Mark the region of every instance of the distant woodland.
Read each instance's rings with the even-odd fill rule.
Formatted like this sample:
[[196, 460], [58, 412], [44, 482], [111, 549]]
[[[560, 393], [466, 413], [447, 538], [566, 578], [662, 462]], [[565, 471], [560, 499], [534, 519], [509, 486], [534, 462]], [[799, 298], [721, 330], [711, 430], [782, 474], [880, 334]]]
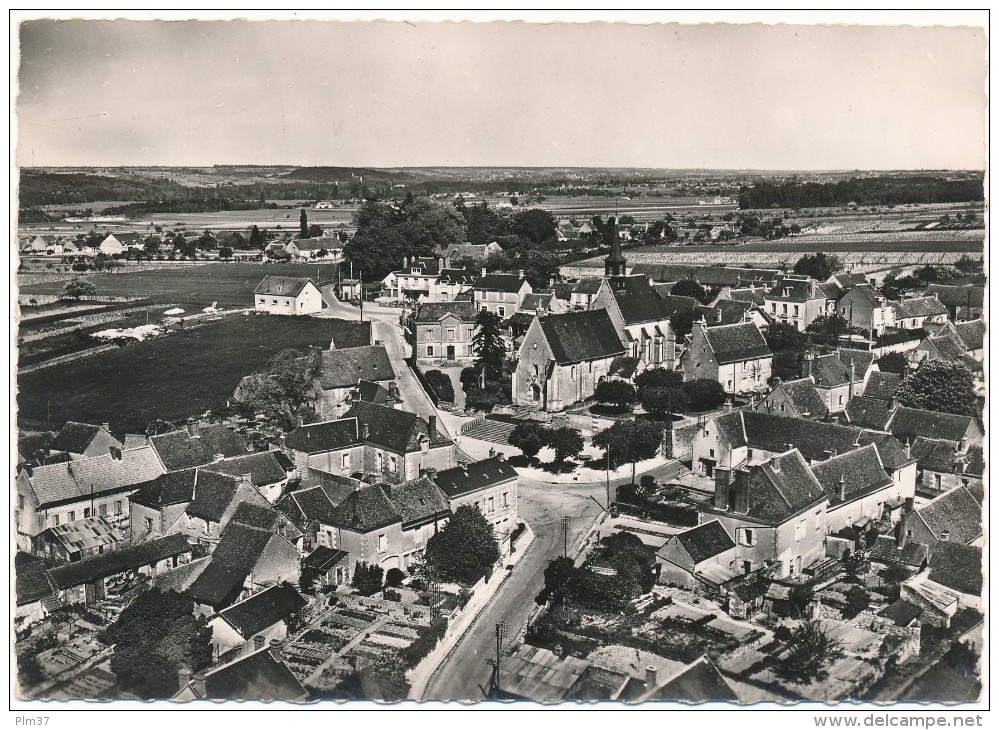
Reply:
[[760, 180], [752, 186], [742, 186], [739, 196], [740, 209], [768, 208], [800, 208], [841, 206], [853, 203], [862, 206], [928, 203], [976, 202], [984, 200], [983, 177], [955, 180], [932, 176], [918, 177], [891, 177], [852, 178], [848, 180], [828, 183], [804, 182], [794, 179], [783, 181]]

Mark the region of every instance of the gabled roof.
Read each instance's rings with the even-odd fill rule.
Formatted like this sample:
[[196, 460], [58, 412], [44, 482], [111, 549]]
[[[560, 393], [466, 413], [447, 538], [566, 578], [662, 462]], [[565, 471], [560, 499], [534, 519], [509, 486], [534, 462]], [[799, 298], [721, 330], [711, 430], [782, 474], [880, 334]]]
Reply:
[[[779, 524], [826, 499], [826, 494], [799, 452], [795, 450], [776, 456], [764, 464], [751, 467], [749, 477], [749, 503], [748, 516], [769, 524]], [[773, 468], [779, 464], [779, 470]]]
[[983, 523], [982, 506], [968, 490], [962, 486], [951, 490], [936, 498], [914, 512], [938, 540], [943, 542], [946, 531], [946, 541], [955, 543], [968, 544], [978, 539], [983, 534]]
[[389, 389], [378, 383], [365, 380], [361, 380], [358, 384], [356, 398], [361, 401], [372, 403], [385, 404], [391, 401], [394, 403], [402, 402], [402, 400], [398, 395], [394, 396], [390, 393]]
[[[893, 484], [893, 480], [884, 469], [875, 445], [871, 444], [864, 447], [836, 456], [812, 466], [812, 472], [829, 498], [831, 506], [847, 503], [863, 497]], [[839, 499], [839, 486], [842, 479], [846, 496], [845, 500]]]
[[228, 458], [208, 465], [203, 469], [205, 470], [240, 478], [243, 474], [249, 474], [251, 483], [256, 487], [268, 486], [289, 478], [287, 472], [278, 460], [276, 451], [267, 451]]
[[603, 282], [602, 277], [581, 277], [576, 283], [573, 288], [571, 293], [575, 294], [592, 295], [597, 294]]
[[204, 469], [198, 469], [194, 491], [194, 498], [185, 510], [188, 515], [210, 522], [220, 523], [222, 517], [234, 499], [241, 482], [240, 478], [218, 473]]
[[74, 454], [82, 454], [86, 450], [101, 431], [103, 426], [68, 421], [60, 430], [52, 441], [49, 449], [55, 451], [62, 451]]
[[93, 516], [79, 520], [47, 528], [35, 538], [60, 544], [69, 553], [76, 553], [101, 548], [105, 546], [113, 546], [125, 539], [122, 533], [116, 529], [104, 518], [100, 516]]
[[748, 319], [751, 313], [757, 306], [750, 302], [721, 299], [711, 306], [704, 305], [699, 308], [703, 315], [706, 322], [709, 327], [742, 323]]
[[349, 553], [342, 550], [336, 550], [327, 546], [319, 545], [307, 556], [302, 559], [302, 568], [323, 572], [327, 572], [349, 556]]
[[191, 546], [182, 534], [177, 533], [127, 546], [87, 559], [54, 568], [48, 572], [53, 583], [59, 590], [63, 590], [144, 566], [191, 551]]
[[958, 322], [954, 324], [958, 336], [964, 344], [970, 350], [980, 350], [984, 348], [984, 343], [987, 329], [985, 323], [982, 319]]
[[134, 486], [151, 480], [164, 472], [152, 450], [148, 447], [122, 451], [120, 460], [109, 454], [37, 467], [32, 470], [30, 475], [22, 471], [22, 478], [26, 478], [41, 507], [75, 501], [105, 494], [128, 491]]
[[457, 317], [462, 323], [472, 323], [476, 321], [477, 314], [474, 304], [469, 301], [455, 301], [451, 302], [432, 302], [421, 304], [414, 320], [419, 323], [434, 323], [439, 322], [450, 316]]
[[330, 249], [334, 243], [339, 243], [339, 240], [321, 237], [307, 239], [295, 239], [288, 245], [292, 244], [302, 251], [318, 251], [322, 249]]
[[333, 509], [330, 518], [330, 525], [364, 534], [391, 524], [403, 522], [403, 518], [380, 485], [369, 485], [352, 492], [349, 496]]
[[564, 364], [613, 357], [624, 353], [625, 349], [609, 315], [604, 309], [552, 314], [538, 320], [542, 331], [557, 363]]
[[644, 700], [700, 703], [705, 702], [732, 702], [740, 700], [738, 696], [717, 668], [706, 656], [702, 656], [664, 684], [654, 689], [643, 698]]
[[647, 322], [659, 321], [668, 319], [670, 315], [669, 309], [663, 299], [650, 284], [647, 276], [636, 275], [614, 277], [609, 279], [610, 290], [617, 304], [626, 325]]
[[203, 694], [196, 690], [193, 682], [182, 689], [174, 699], [250, 700], [261, 701], [301, 701], [307, 697], [308, 693], [291, 669], [281, 660], [275, 658], [269, 648], [263, 648], [204, 674], [205, 688]]
[[18, 439], [17, 446], [19, 456], [19, 460], [32, 461], [37, 453], [49, 451], [53, 440], [56, 434], [53, 432], [43, 432], [39, 433], [22, 436]]
[[317, 423], [300, 426], [286, 436], [284, 443], [287, 449], [309, 453], [315, 453], [338, 450], [361, 443], [358, 424], [356, 418], [346, 418], [336, 420]]
[[926, 296], [924, 297], [914, 298], [892, 303], [895, 319], [899, 320], [924, 317], [943, 315], [947, 314], [946, 306], [938, 299], [932, 296]]
[[886, 535], [878, 535], [871, 551], [871, 559], [885, 564], [898, 563], [919, 569], [928, 558], [929, 550], [927, 545], [908, 539], [903, 547], [899, 549], [897, 541], [893, 537]]
[[920, 469], [943, 473], [966, 475], [970, 477], [982, 477], [984, 473], [984, 465], [983, 450], [981, 446], [970, 446], [965, 454], [961, 454], [958, 450], [960, 443], [946, 440], [918, 437], [912, 444], [911, 453], [917, 460]]
[[814, 280], [788, 277], [776, 281], [766, 294], [765, 298], [769, 300], [796, 302], [805, 302], [812, 299], [827, 298], [827, 293]]
[[254, 291], [254, 294], [263, 295], [289, 297], [296, 297], [310, 284], [315, 285], [310, 278], [300, 277], [276, 276], [268, 275], [258, 284]]
[[728, 292], [732, 301], [736, 301], [754, 305], [761, 308], [765, 302], [765, 292], [761, 289], [757, 288], [733, 289]]
[[865, 396], [861, 397], [854, 397], [847, 405], [845, 412], [851, 425], [882, 431], [886, 430], [893, 414], [890, 401]]
[[159, 475], [155, 478], [139, 485], [137, 490], [129, 497], [131, 502], [153, 507], [158, 507], [189, 502], [193, 499], [195, 482], [197, 477], [197, 469], [193, 468]]
[[474, 283], [479, 276], [478, 272], [467, 269], [453, 268], [445, 268], [440, 271], [438, 279], [440, 283], [456, 283], [466, 285], [470, 285]]
[[663, 295], [659, 291], [666, 306], [666, 310], [670, 316], [677, 312], [686, 312], [691, 311], [697, 313], [701, 311], [702, 306], [699, 300], [693, 297], [669, 294]]
[[910, 438], [914, 439], [920, 436], [937, 439], [944, 439], [958, 442], [962, 440], [975, 422], [974, 418], [970, 416], [959, 415], [900, 406], [896, 411], [890, 425], [891, 433], [900, 439]]
[[675, 534], [672, 539], [677, 540], [696, 564], [703, 562], [735, 547], [735, 543], [717, 519]]
[[211, 556], [211, 562], [225, 567], [242, 574], [244, 578], [253, 570], [265, 548], [272, 538], [279, 539], [277, 535], [267, 530], [263, 530], [238, 523], [230, 521], [222, 532], [219, 542]]
[[842, 299], [861, 300], [867, 303], [873, 309], [882, 308], [888, 306], [887, 300], [881, 293], [868, 283], [862, 283], [852, 287], [842, 295]]
[[874, 398], [889, 401], [893, 398], [898, 388], [902, 381], [902, 376], [896, 373], [880, 371], [872, 372], [864, 391], [864, 398]]
[[361, 379], [377, 382], [394, 380], [396, 376], [387, 352], [383, 345], [375, 345], [322, 351], [322, 371], [317, 379], [322, 388], [326, 390], [356, 386]]
[[53, 595], [54, 589], [48, 578], [48, 570], [55, 566], [55, 562], [27, 553], [17, 552], [15, 558], [15, 566], [16, 580], [15, 589], [17, 606], [21, 606], [36, 602]]
[[447, 497], [443, 491], [426, 476], [396, 485], [387, 485], [383, 487], [393, 506], [402, 518], [404, 528], [413, 525], [423, 524], [437, 518], [451, 513]]
[[830, 279], [839, 286], [844, 289], [863, 284], [867, 284], [868, 282], [864, 274], [858, 273], [853, 273], [839, 272], [831, 276]]
[[236, 508], [231, 518], [231, 522], [245, 526], [263, 530], [280, 535], [293, 542], [303, 537], [303, 533], [295, 526], [285, 514], [271, 507], [242, 501]]
[[325, 485], [320, 485], [297, 490], [288, 494], [279, 501], [277, 508], [299, 526], [305, 526], [312, 522], [317, 522], [327, 525], [332, 525], [334, 508], [348, 496], [355, 488], [343, 484], [340, 489]]
[[872, 443], [876, 445], [883, 465], [890, 472], [914, 462], [914, 458], [907, 456], [901, 443], [892, 434], [863, 429], [857, 441], [860, 446], [865, 446]]
[[941, 284], [929, 284], [924, 292], [925, 296], [936, 296], [939, 301], [947, 307], [962, 308], [960, 307], [984, 308], [984, 287], [978, 286], [960, 286]]
[[669, 264], [636, 263], [632, 273], [650, 276], [656, 281], [673, 282], [684, 280], [693, 280], [705, 286], [714, 287], [728, 286], [737, 287], [752, 283], [770, 283], [780, 276], [779, 270], [713, 266]]
[[937, 358], [948, 360], [961, 361], [966, 351], [966, 347], [959, 337], [948, 333], [948, 334], [927, 337], [920, 344], [918, 349], [936, 352]]
[[[429, 436], [430, 446], [444, 446], [454, 443], [437, 429], [431, 434], [428, 422], [417, 414], [363, 401], [354, 404], [345, 415], [346, 418], [356, 418], [364, 442], [400, 453], [412, 452], [420, 449], [422, 439]], [[363, 436], [365, 423], [368, 427], [368, 437]]]
[[547, 310], [551, 307], [551, 302], [555, 297], [554, 293], [550, 291], [537, 291], [526, 295], [520, 306], [518, 311], [535, 312], [539, 311], [539, 308]]
[[934, 582], [966, 595], [981, 596], [983, 585], [983, 551], [981, 547], [949, 542], [940, 542], [935, 547], [929, 562], [929, 578]]
[[756, 323], [746, 323], [704, 328], [704, 335], [714, 354], [718, 364], [727, 364], [768, 357], [772, 354]]
[[489, 273], [478, 278], [472, 286], [477, 291], [497, 291], [507, 293], [518, 293], [527, 281], [517, 274], [495, 273]]
[[780, 390], [791, 404], [800, 417], [818, 417], [825, 413], [826, 407], [814, 384], [810, 378], [802, 378], [797, 380], [784, 381], [775, 386], [774, 390]]
[[507, 461], [496, 456], [438, 472], [432, 480], [446, 493], [448, 498], [452, 499], [481, 490], [486, 489], [517, 478], [517, 472]]
[[184, 591], [197, 603], [216, 608], [232, 604], [242, 592], [245, 580], [250, 570], [243, 571], [223, 565], [213, 558], [209, 558], [204, 568]]
[[265, 589], [221, 611], [218, 616], [228, 623], [246, 640], [288, 618], [305, 606], [307, 602], [293, 586], [287, 583], [283, 583]]
[[808, 459], [812, 460], [825, 458], [827, 450], [842, 453], [854, 449], [862, 434], [861, 429], [823, 421], [817, 421], [773, 415], [756, 411], [739, 410], [714, 419], [716, 423], [720, 423], [726, 436], [735, 446], [748, 446], [774, 452], [788, 451], [788, 443]]
[[193, 438], [185, 428], [159, 435], [149, 437], [149, 442], [162, 462], [165, 469], [170, 471], [206, 465], [214, 462], [216, 454], [221, 454], [225, 457], [231, 457], [247, 453], [246, 441], [236, 433], [220, 425], [202, 425], [200, 429], [200, 436]]
[[891, 621], [898, 627], [907, 628], [922, 615], [923, 609], [919, 606], [904, 599], [900, 598], [877, 613], [878, 615]]
[[874, 353], [867, 351], [843, 348], [831, 353], [818, 356], [814, 362], [813, 376], [818, 387], [834, 387], [848, 384], [850, 380], [851, 364], [853, 364], [855, 383], [861, 383], [874, 360]]

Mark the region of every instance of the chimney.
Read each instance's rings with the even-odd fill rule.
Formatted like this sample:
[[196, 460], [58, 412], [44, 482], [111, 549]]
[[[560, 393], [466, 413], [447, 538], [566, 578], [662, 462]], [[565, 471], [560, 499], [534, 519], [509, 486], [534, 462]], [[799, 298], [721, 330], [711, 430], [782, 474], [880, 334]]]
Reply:
[[409, 264], [409, 260], [408, 256], [404, 256], [403, 259], [403, 269], [407, 269]]
[[300, 427], [304, 426], [304, 419], [303, 415], [299, 414], [297, 417], [297, 426]]
[[278, 639], [270, 639], [269, 646], [270, 652], [275, 661], [282, 661], [283, 641]]
[[437, 431], [437, 417], [436, 413], [435, 413], [428, 416], [428, 420], [429, 430], [428, 437], [432, 438], [432, 437]]
[[188, 668], [182, 665], [178, 671], [179, 688], [183, 689], [190, 684], [192, 676], [192, 671]]
[[519, 279], [523, 279], [525, 275], [525, 270], [519, 268], [518, 273], [518, 277]]
[[497, 452], [496, 454], [496, 458], [501, 462], [506, 460], [505, 454], [502, 453], [504, 452]]
[[255, 651], [258, 650], [263, 649], [265, 644], [265, 637], [261, 635], [255, 635], [253, 638], [253, 647]]
[[398, 394], [397, 382], [393, 381], [389, 383], [388, 390], [390, 395], [394, 400]]
[[721, 323], [723, 318], [722, 309], [718, 308], [715, 315], [716, 323]]
[[730, 474], [729, 470], [724, 468], [716, 467], [714, 471], [715, 480], [714, 503], [714, 507], [719, 510], [727, 510], [729, 506], [729, 496]]
[[950, 532], [949, 530], [945, 530], [940, 533], [940, 541], [943, 542], [947, 542], [949, 539]]
[[481, 269], [481, 277], [485, 277], [487, 274], [487, 269], [484, 265]]
[[192, 418], [187, 421], [187, 429], [188, 433], [191, 438], [200, 438], [201, 434], [200, 424], [197, 419]]
[[219, 462], [223, 460], [225, 458], [223, 453], [215, 453], [213, 456], [213, 462]]
[[362, 439], [368, 439], [370, 432], [369, 425], [366, 421], [361, 424], [361, 435]]
[[192, 679], [192, 687], [194, 691], [199, 698], [206, 698], [207, 694], [206, 685], [206, 677], [204, 673], [196, 673]]
[[850, 364], [850, 368], [849, 389], [847, 399], [848, 403], [853, 400], [854, 392], [856, 375], [854, 359], [851, 358]]
[[841, 475], [838, 481], [838, 496], [841, 502], [846, 500], [846, 488], [845, 475], [841, 473]]
[[109, 453], [112, 460], [119, 461], [122, 459], [122, 452], [120, 448], [113, 446], [109, 447]]
[[907, 459], [911, 458], [911, 439], [907, 438], [905, 445], [905, 455]]
[[488, 454], [488, 458], [493, 458], [496, 454], [496, 449], [491, 447], [489, 450]]
[[286, 440], [285, 435], [281, 435], [278, 441], [280, 449], [282, 452], [286, 451]]
[[830, 458], [837, 456], [837, 449], [831, 449], [830, 452], [831, 455]]
[[110, 431], [110, 426], [109, 422], [103, 422], [101, 425], [104, 430], [106, 431]]
[[438, 272], [442, 271], [445, 267], [445, 262], [444, 258], [438, 258]]
[[771, 467], [774, 473], [780, 473], [781, 469], [780, 456], [774, 456], [771, 460]]
[[750, 473], [748, 469], [742, 468], [737, 468], [734, 473], [734, 481], [733, 510], [735, 513], [744, 515], [748, 513], [749, 505], [749, 479]]
[[967, 452], [968, 448], [968, 440], [966, 436], [965, 436], [960, 439], [958, 446], [958, 449], [962, 454]]
[[647, 666], [646, 669], [646, 680], [645, 678], [646, 689], [651, 689], [657, 686], [657, 669], [653, 666]]
[[824, 450], [823, 453], [823, 460], [827, 460], [831, 458], [832, 456], [832, 451], [830, 450]]
[[253, 476], [249, 473], [245, 473], [243, 474], [242, 475], [242, 481], [247, 484], [251, 486], [253, 486], [251, 476]]
[[903, 509], [903, 513], [907, 514], [912, 512], [914, 508], [914, 497], [909, 497], [904, 499]]
[[814, 374], [813, 372], [814, 354], [811, 350], [807, 350], [804, 354], [803, 358], [805, 365], [805, 377], [813, 378]]

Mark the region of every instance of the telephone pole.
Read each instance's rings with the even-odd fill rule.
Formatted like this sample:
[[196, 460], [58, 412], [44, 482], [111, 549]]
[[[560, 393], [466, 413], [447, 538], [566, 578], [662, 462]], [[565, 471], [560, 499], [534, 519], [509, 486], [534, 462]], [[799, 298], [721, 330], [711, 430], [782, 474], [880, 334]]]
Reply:
[[502, 620], [495, 625], [496, 639], [495, 690], [497, 696], [500, 689], [500, 662], [502, 647], [502, 642], [508, 632], [506, 620]]
[[608, 444], [606, 455], [606, 464], [605, 469], [606, 485], [607, 509], [610, 510], [611, 506], [611, 495], [609, 479], [610, 455], [610, 445]]
[[363, 304], [364, 300], [363, 279], [363, 271], [359, 269], [359, 297], [360, 317], [360, 321], [363, 322]]
[[568, 536], [570, 520], [569, 516], [562, 516], [560, 522], [563, 535], [564, 539], [564, 557], [568, 557]]

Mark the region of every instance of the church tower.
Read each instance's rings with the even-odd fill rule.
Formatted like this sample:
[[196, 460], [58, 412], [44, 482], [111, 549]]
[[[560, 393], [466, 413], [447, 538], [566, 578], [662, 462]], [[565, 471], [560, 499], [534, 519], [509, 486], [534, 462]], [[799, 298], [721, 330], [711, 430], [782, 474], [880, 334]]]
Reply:
[[620, 239], [616, 222], [612, 220], [609, 227], [612, 229], [610, 254], [605, 260], [605, 276], [610, 277], [622, 276], [626, 275], [626, 261], [622, 253]]

